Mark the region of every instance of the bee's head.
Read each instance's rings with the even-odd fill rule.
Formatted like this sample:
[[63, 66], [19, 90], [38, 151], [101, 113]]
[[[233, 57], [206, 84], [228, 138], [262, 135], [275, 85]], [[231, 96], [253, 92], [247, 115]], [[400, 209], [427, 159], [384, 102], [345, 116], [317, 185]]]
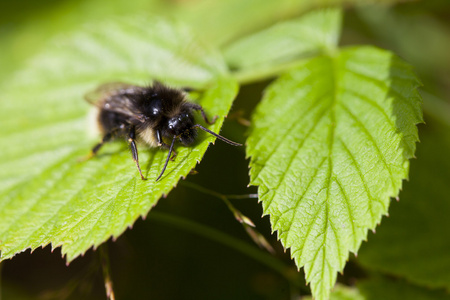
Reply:
[[168, 120], [168, 128], [171, 135], [177, 136], [182, 144], [186, 146], [191, 144], [194, 142], [197, 135], [197, 131], [194, 127], [194, 119], [192, 115], [188, 113], [183, 112], [173, 117]]

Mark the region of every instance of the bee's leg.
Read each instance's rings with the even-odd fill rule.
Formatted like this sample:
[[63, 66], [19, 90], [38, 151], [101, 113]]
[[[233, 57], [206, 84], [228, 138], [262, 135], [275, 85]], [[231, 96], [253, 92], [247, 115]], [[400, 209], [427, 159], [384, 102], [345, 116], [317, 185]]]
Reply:
[[84, 157], [79, 159], [79, 161], [84, 161], [88, 160], [96, 155], [97, 153], [103, 145], [104, 144], [110, 140], [111, 140], [113, 133], [111, 132], [107, 132], [103, 137], [101, 141], [92, 148], [89, 154]]
[[131, 127], [128, 136], [128, 141], [130, 144], [131, 151], [132, 153], [132, 157], [136, 165], [139, 172], [142, 180], [146, 180], [146, 179], [143, 175], [139, 164], [138, 153], [138, 152], [135, 141], [136, 138], [135, 133], [135, 128], [133, 127]]
[[91, 153], [92, 156], [95, 156], [96, 154], [100, 149], [103, 145], [103, 144], [107, 142], [111, 139], [112, 135], [112, 133], [110, 132], [108, 133], [107, 133], [103, 136], [102, 141], [97, 144], [97, 145], [92, 148]]
[[[170, 145], [166, 144], [162, 139], [162, 136], [160, 131], [159, 129], [155, 131], [157, 141], [160, 147], [167, 149], [170, 149]], [[174, 150], [172, 150], [172, 154], [170, 160], [173, 161], [174, 161], [177, 154]]]
[[175, 135], [172, 140], [172, 142], [170, 146], [168, 155], [165, 162], [162, 170], [160, 174], [157, 178], [156, 181], [157, 181], [161, 178], [165, 171], [169, 161], [169, 159], [173, 150], [174, 145], [177, 137]]
[[171, 161], [175, 161], [176, 155], [177, 157], [177, 151], [176, 153], [173, 149], [172, 151], [172, 154], [170, 158]]
[[158, 143], [159, 146], [169, 149], [169, 145], [168, 145], [163, 141], [161, 132], [158, 128], [155, 132], [156, 139]]
[[203, 119], [204, 119], [206, 123], [210, 125], [215, 123], [217, 116], [216, 116], [211, 120], [213, 121], [209, 121], [203, 108], [198, 104], [192, 103], [188, 103], [189, 107], [194, 110], [200, 111]]

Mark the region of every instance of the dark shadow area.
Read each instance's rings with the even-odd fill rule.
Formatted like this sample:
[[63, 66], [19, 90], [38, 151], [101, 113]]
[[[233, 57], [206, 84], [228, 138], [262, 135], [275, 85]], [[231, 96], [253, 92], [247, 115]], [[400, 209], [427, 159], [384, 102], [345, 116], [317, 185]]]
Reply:
[[45, 300], [56, 299], [104, 299], [104, 292], [102, 275], [97, 254], [90, 250], [83, 257], [79, 257], [68, 266], [65, 261], [61, 256], [61, 249], [58, 248], [51, 252], [51, 247], [48, 246], [43, 249], [38, 247], [32, 254], [29, 249], [23, 253], [17, 255], [10, 260], [2, 261], [2, 283], [0, 291], [3, 299], [41, 299]]

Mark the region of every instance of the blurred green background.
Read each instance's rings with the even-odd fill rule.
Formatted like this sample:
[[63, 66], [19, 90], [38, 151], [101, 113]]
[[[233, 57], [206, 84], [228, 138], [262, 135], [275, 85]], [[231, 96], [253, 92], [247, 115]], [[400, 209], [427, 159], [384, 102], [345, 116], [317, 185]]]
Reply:
[[[333, 1], [346, 8], [341, 45], [370, 44], [391, 50], [413, 65], [424, 84], [423, 93], [426, 125], [419, 126], [422, 143], [418, 145], [417, 160], [412, 161], [410, 178], [400, 196], [401, 201], [392, 203], [389, 219], [384, 219], [376, 234], [369, 234], [369, 242], [364, 244], [359, 257], [351, 259], [339, 281], [350, 286], [357, 285], [368, 300], [391, 294], [394, 300], [413, 292], [420, 299], [447, 299], [450, 286], [445, 267], [450, 265], [450, 243], [445, 236], [450, 227], [448, 217], [450, 209], [450, 0], [404, 1], [370, 5], [355, 5], [355, 1]], [[295, 287], [284, 277], [265, 264], [240, 251], [233, 249], [166, 219], [167, 215], [178, 216], [219, 231], [253, 246], [251, 240], [222, 201], [182, 183], [166, 198], [162, 199], [145, 220], [139, 220], [116, 241], [108, 242], [116, 299], [292, 299], [296, 296], [308, 294], [308, 288], [300, 279]], [[183, 0], [175, 1], [113, 0], [20, 1], [0, 0], [0, 86], [31, 57], [45, 46], [47, 40], [90, 21], [114, 16], [146, 13], [180, 19], [190, 24], [200, 37], [220, 47], [241, 36], [321, 6], [330, 1], [304, 1], [298, 4], [285, 0], [274, 5], [274, 1], [233, 0], [227, 1]], [[27, 251], [1, 264], [1, 299], [105, 299], [105, 293], [97, 253], [91, 250], [67, 267], [58, 250], [47, 247], [31, 253]], [[222, 194], [247, 194], [256, 192], [256, 187], [246, 188], [249, 180], [244, 150], [218, 143], [208, 150], [202, 162], [196, 169], [198, 174], [189, 176], [186, 180]], [[256, 199], [231, 200], [237, 208], [255, 222], [257, 228], [275, 248], [277, 262], [295, 273], [296, 267], [271, 233], [268, 217], [261, 218], [262, 210]], [[249, 118], [254, 107], [258, 102], [268, 81], [243, 86], [231, 112], [242, 112], [244, 117]], [[222, 131], [223, 135], [239, 142], [244, 142], [246, 128], [230, 117]]]

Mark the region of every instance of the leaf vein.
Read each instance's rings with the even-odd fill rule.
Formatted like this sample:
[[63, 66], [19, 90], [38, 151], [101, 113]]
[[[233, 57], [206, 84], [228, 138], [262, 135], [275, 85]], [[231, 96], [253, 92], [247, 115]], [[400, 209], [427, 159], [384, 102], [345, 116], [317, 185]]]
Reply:
[[372, 200], [375, 201], [371, 195], [367, 182], [366, 182], [360, 166], [359, 165], [356, 159], [342, 139], [339, 139], [339, 140], [345, 151], [345, 152], [352, 161], [352, 162], [355, 167], [362, 182], [365, 191], [369, 200], [368, 202], [369, 210], [371, 217], [372, 223], [374, 219], [374, 214], [372, 204]]
[[[318, 114], [311, 127], [308, 131], [305, 136], [302, 140], [298, 145], [296, 150], [290, 158], [287, 168], [282, 174], [279, 179], [277, 185], [274, 189], [276, 194], [287, 173], [289, 172], [293, 164], [292, 163], [297, 156], [300, 150], [303, 146], [305, 142], [316, 128], [316, 126], [322, 119], [325, 115], [328, 109], [324, 109], [322, 113]], [[275, 196], [275, 195], [271, 198], [266, 200], [266, 204], [269, 208], [271, 204]], [[279, 149], [279, 147], [275, 147], [274, 151], [271, 154]]]
[[[371, 105], [381, 112], [390, 125], [394, 132], [398, 132], [398, 129], [391, 118], [387, 115], [386, 111], [376, 102], [372, 100], [366, 96], [362, 94], [352, 90], [346, 90], [350, 93], [356, 96], [361, 100]], [[407, 143], [406, 142], [405, 137], [401, 139], [403, 145], [408, 148], [409, 152], [412, 152], [411, 146]]]
[[[294, 210], [293, 215], [289, 223], [289, 225], [287, 229], [286, 240], [287, 242], [290, 232], [291, 234], [291, 228], [294, 220], [297, 214], [298, 210], [297, 210], [300, 203], [301, 202], [308, 191], [318, 172], [321, 167], [326, 160], [326, 157], [324, 157], [322, 161], [319, 165], [315, 170], [314, 174], [311, 178], [302, 194], [296, 202], [295, 206], [292, 208], [293, 212]], [[276, 222], [274, 222], [273, 225], [274, 228], [276, 228]]]
[[[15, 223], [15, 222], [26, 214], [39, 204], [39, 202], [47, 193], [47, 192], [55, 187], [58, 180], [54, 180], [51, 185], [44, 189], [41, 193], [36, 199], [32, 205], [29, 209], [20, 214], [15, 215], [15, 218], [11, 221], [9, 226], [4, 230], [3, 230], [2, 234], [8, 231]], [[70, 156], [79, 149], [75, 148], [75, 149], [70, 152], [55, 163], [51, 165], [40, 173], [40, 176], [52, 169], [54, 169], [61, 165], [63, 165], [66, 161], [67, 157], [71, 157]], [[6, 207], [13, 199], [11, 196], [7, 201], [2, 203], [3, 207]], [[18, 190], [22, 190], [26, 189], [26, 185], [22, 185]], [[64, 171], [66, 175], [69, 171], [70, 173], [70, 168], [69, 168]]]
[[[317, 98], [306, 110], [302, 116], [299, 116], [299, 119], [304, 118], [311, 113], [314, 108], [316, 107], [317, 103], [324, 99], [327, 95], [325, 93], [325, 95]], [[288, 136], [296, 126], [300, 126], [304, 124], [297, 122], [292, 122], [292, 123], [285, 131], [279, 139], [281, 141], [285, 140], [286, 136]], [[276, 153], [278, 149], [279, 151], [279, 147], [273, 147], [272, 151], [271, 151], [267, 157], [266, 156], [265, 162], [269, 161], [275, 152]], [[324, 110], [324, 111], [320, 116], [319, 120], [312, 122], [312, 126], [308, 133], [308, 134], [314, 129], [314, 125], [319, 121], [320, 121], [324, 114], [326, 110]], [[260, 169], [257, 173], [253, 175], [254, 181], [255, 181], [263, 170], [264, 166], [260, 168]], [[256, 146], [264, 139], [262, 139], [256, 144], [257, 145], [253, 148], [256, 149]]]
[[375, 139], [372, 135], [364, 125], [345, 105], [341, 103], [341, 106], [347, 113], [355, 122], [366, 135], [372, 143], [374, 147], [390, 176], [392, 187], [395, 188], [395, 178], [393, 177], [392, 170], [390, 169], [385, 157], [378, 146], [378, 145]]
[[[74, 200], [81, 193], [80, 189], [78, 192], [74, 194], [66, 201], [56, 210], [53, 210], [53, 212], [43, 223], [42, 221], [40, 226], [36, 226], [36, 229], [24, 239], [24, 243], [29, 238], [34, 235], [34, 233], [41, 229], [42, 225], [46, 224], [53, 221], [54, 219], [58, 217], [63, 208], [64, 208]], [[47, 238], [49, 234], [49, 232], [53, 230], [54, 226], [53, 224], [53, 227], [48, 228], [45, 234], [45, 238], [41, 239], [38, 244], [44, 245], [44, 243], [48, 243]], [[59, 178], [58, 182], [67, 177], [67, 173], [66, 173], [59, 177]], [[100, 172], [100, 168], [96, 173], [96, 174]], [[96, 178], [96, 176], [91, 176], [91, 178]], [[34, 206], [38, 204], [39, 201], [37, 201]], [[92, 182], [92, 179], [88, 180]], [[24, 214], [27, 213], [26, 211]]]
[[347, 68], [348, 71], [359, 77], [367, 82], [370, 82], [381, 88], [385, 90], [388, 90], [390, 94], [391, 93], [395, 94], [398, 98], [408, 105], [416, 118], [421, 119], [416, 115], [416, 110], [413, 106], [412, 102], [407, 98], [399, 92], [395, 90], [392, 86], [389, 86], [386, 82], [369, 76], [365, 74], [360, 73], [350, 68]]
[[[356, 231], [353, 217], [353, 213], [352, 209], [350, 205], [350, 201], [347, 194], [344, 189], [342, 185], [337, 177], [335, 177], [335, 180], [344, 198], [345, 202], [348, 212], [349, 216], [349, 220], [352, 227], [353, 237], [354, 247], [356, 250], [356, 245], [358, 244], [356, 238]], [[373, 218], [372, 211], [370, 210], [372, 218], [373, 221]]]

